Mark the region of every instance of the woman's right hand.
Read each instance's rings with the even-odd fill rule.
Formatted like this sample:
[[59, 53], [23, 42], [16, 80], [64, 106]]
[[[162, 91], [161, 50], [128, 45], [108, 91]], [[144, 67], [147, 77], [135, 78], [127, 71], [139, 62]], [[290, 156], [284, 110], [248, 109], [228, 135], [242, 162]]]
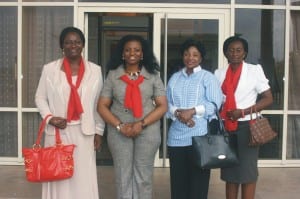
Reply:
[[67, 125], [67, 119], [60, 117], [53, 117], [49, 120], [49, 124], [54, 126], [60, 129], [65, 129]]
[[193, 115], [195, 114], [195, 110], [193, 108], [191, 109], [177, 109], [176, 112], [175, 116], [176, 116], [179, 121], [185, 124], [189, 123], [188, 122], [192, 123], [191, 120], [193, 120]]
[[122, 125], [122, 126], [120, 130], [121, 133], [127, 137], [132, 137], [132, 124], [130, 123], [125, 123], [123, 124]]
[[128, 137], [129, 137], [133, 138], [137, 136], [141, 133], [142, 129], [140, 122], [141, 121], [136, 121], [138, 122], [128, 123], [123, 124], [121, 129], [120, 132], [124, 135]]

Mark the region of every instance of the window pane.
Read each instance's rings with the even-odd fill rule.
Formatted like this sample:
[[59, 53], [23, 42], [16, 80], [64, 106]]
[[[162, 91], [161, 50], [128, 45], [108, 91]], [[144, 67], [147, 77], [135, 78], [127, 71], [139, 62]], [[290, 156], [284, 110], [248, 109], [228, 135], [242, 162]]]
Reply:
[[259, 154], [259, 159], [281, 159], [282, 157], [282, 147], [281, 149], [282, 144], [282, 140], [283, 124], [283, 116], [281, 115], [270, 115], [264, 114], [264, 117], [268, 118], [269, 121], [274, 131], [278, 133], [278, 136], [268, 143], [261, 146], [260, 145]]
[[23, 7], [23, 22], [22, 33], [23, 47], [22, 51], [23, 56], [22, 65], [23, 78], [22, 85], [23, 95], [22, 101], [24, 107], [35, 107], [34, 98], [35, 93], [43, 65], [51, 61], [62, 57], [62, 53], [59, 44], [59, 36], [62, 29], [73, 24], [73, 7]]
[[[25, 147], [33, 147], [31, 146], [35, 143], [38, 133], [39, 126], [41, 121], [41, 117], [39, 113], [23, 113], [22, 122], [22, 146]], [[41, 142], [42, 147], [44, 144], [43, 139]]]
[[290, 0], [291, 4], [291, 5], [295, 6], [300, 5], [300, 0]]
[[0, 124], [1, 128], [0, 135], [0, 156], [3, 157], [17, 157], [18, 155], [18, 136], [17, 131], [18, 133], [17, 122], [17, 113], [5, 112], [1, 112], [0, 115]]
[[268, 5], [281, 5], [285, 4], [285, 0], [250, 0], [252, 1], [246, 0], [236, 0], [237, 5], [238, 3], [243, 4], [253, 4]]
[[300, 159], [300, 115], [292, 115], [288, 117], [287, 142], [287, 159]]
[[300, 36], [300, 11], [291, 11], [290, 30], [290, 49], [289, 53], [290, 57], [289, 70], [289, 98], [288, 108], [291, 109], [296, 110], [294, 109], [300, 110], [300, 105], [299, 101], [300, 97], [300, 92], [297, 92], [300, 84], [300, 40], [299, 42]]
[[262, 65], [263, 69], [271, 87], [274, 99], [274, 102], [270, 109], [283, 109], [283, 98], [284, 90], [283, 92], [284, 84], [283, 80], [284, 76], [284, 55], [285, 51], [284, 46], [284, 40], [285, 34], [283, 30], [285, 29], [285, 16], [283, 10], [265, 10], [243, 9], [236, 9], [236, 34], [243, 36], [244, 38], [248, 40], [249, 48], [248, 55], [246, 61], [252, 63], [258, 63]]
[[17, 17], [17, 7], [0, 7], [0, 67], [0, 107], [17, 107], [17, 26], [18, 22]]

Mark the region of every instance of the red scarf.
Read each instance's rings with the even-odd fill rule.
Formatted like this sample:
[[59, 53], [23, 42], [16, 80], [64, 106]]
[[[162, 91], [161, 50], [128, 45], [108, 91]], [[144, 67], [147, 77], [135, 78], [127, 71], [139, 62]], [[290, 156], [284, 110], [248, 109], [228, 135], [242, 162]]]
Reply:
[[224, 104], [221, 112], [221, 116], [225, 121], [225, 129], [229, 131], [234, 131], [237, 129], [238, 123], [237, 121], [233, 121], [225, 115], [227, 111], [236, 109], [236, 103], [234, 94], [238, 84], [242, 68], [242, 62], [234, 72], [230, 64], [227, 70], [225, 79], [222, 85], [222, 90], [223, 92], [226, 96], [226, 100]]
[[81, 100], [77, 91], [77, 90], [79, 87], [84, 74], [84, 64], [82, 59], [81, 57], [80, 63], [76, 85], [73, 85], [72, 80], [72, 74], [70, 64], [68, 59], [66, 58], [64, 58], [63, 63], [64, 69], [68, 83], [69, 83], [71, 89], [70, 91], [70, 95], [68, 104], [67, 115], [67, 121], [69, 122], [72, 120], [79, 120], [80, 118], [80, 114], [83, 113], [83, 109], [82, 107]]
[[127, 75], [123, 75], [122, 77], [121, 75], [121, 80], [122, 80], [127, 84], [124, 102], [124, 107], [132, 110], [134, 118], [138, 118], [142, 117], [143, 113], [142, 104], [142, 100], [141, 93], [139, 88], [139, 84], [140, 84], [143, 82], [144, 78], [141, 74], [136, 80], [133, 80], [129, 79]]

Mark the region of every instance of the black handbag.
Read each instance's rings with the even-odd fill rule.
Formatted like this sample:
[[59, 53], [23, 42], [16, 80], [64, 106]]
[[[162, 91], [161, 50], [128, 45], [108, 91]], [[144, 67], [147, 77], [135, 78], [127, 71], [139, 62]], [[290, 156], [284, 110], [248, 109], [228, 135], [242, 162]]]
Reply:
[[237, 141], [236, 135], [232, 134], [228, 134], [225, 129], [221, 118], [218, 111], [216, 104], [214, 104], [216, 108], [216, 114], [217, 118], [208, 123], [208, 131], [206, 135], [200, 136], [196, 136], [192, 137], [192, 143], [193, 157], [196, 165], [201, 168], [206, 169], [222, 168], [231, 167], [239, 164], [237, 149]]

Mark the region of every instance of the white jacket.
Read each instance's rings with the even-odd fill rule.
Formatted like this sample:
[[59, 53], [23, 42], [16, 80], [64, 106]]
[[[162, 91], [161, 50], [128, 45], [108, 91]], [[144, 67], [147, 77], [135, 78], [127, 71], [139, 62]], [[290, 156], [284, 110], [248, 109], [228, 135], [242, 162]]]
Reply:
[[[40, 113], [44, 119], [48, 114], [52, 114], [53, 116], [57, 116], [66, 118], [67, 112], [67, 107], [69, 99], [70, 92], [65, 92], [66, 88], [63, 87], [62, 81], [67, 81], [61, 79], [61, 68], [63, 59], [59, 59], [44, 65], [43, 69], [36, 93], [35, 98], [35, 102]], [[87, 135], [91, 135], [96, 134], [103, 135], [105, 124], [104, 122], [97, 112], [97, 104], [100, 92], [102, 88], [103, 82], [101, 67], [91, 62], [84, 60], [85, 72], [80, 86], [81, 88], [81, 101], [84, 111], [81, 115], [80, 121], [83, 134]], [[46, 129], [46, 134], [54, 134], [54, 128], [51, 124]], [[69, 87], [67, 89], [71, 90]]]

